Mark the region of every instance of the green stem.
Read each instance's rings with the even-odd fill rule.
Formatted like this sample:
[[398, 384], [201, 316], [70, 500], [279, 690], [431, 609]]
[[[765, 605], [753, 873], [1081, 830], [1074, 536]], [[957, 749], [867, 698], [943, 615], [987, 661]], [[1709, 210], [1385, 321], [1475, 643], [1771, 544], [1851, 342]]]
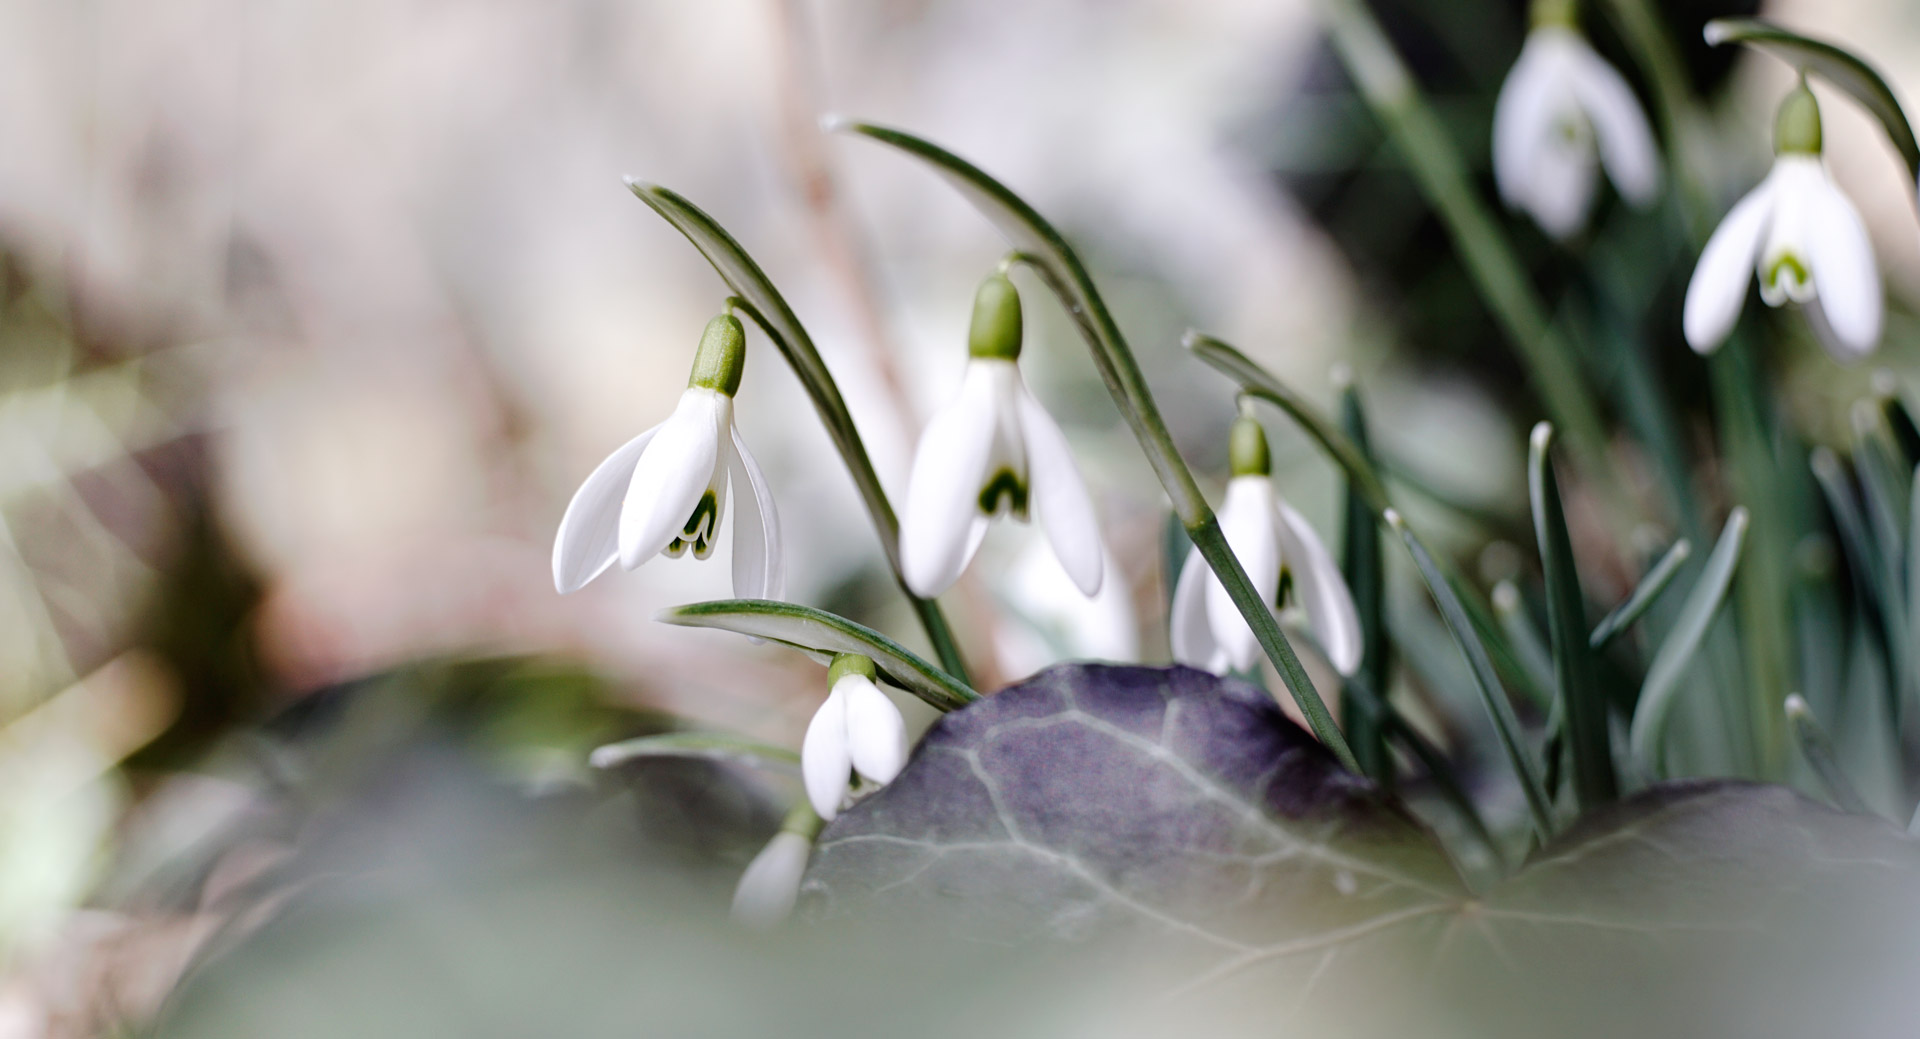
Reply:
[[1597, 407], [1581, 378], [1579, 365], [1570, 344], [1553, 327], [1518, 258], [1475, 189], [1466, 164], [1362, 0], [1319, 0], [1318, 6], [1332, 42], [1366, 102], [1402, 154], [1423, 195], [1441, 217], [1477, 289], [1524, 365], [1547, 411], [1589, 472], [1606, 473], [1604, 427]]

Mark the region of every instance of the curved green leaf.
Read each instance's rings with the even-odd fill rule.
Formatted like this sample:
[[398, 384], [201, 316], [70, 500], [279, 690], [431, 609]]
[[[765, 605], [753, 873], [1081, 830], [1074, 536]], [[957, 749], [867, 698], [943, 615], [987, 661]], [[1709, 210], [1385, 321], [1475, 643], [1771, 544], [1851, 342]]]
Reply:
[[1640, 581], [1626, 599], [1611, 611], [1596, 625], [1589, 638], [1589, 646], [1596, 652], [1602, 650], [1618, 635], [1634, 624], [1670, 585], [1692, 553], [1691, 542], [1684, 538], [1675, 542]]
[[1838, 762], [1831, 740], [1813, 716], [1809, 706], [1803, 697], [1796, 694], [1787, 697], [1784, 709], [1789, 725], [1805, 759], [1837, 805], [1847, 812], [1858, 814], [1870, 814], [1870, 810]]
[[1443, 620], [1466, 659], [1498, 737], [1525, 794], [1535, 829], [1543, 843], [1552, 835], [1550, 798], [1546, 795], [1531, 754], [1522, 741], [1520, 725], [1472, 621], [1460, 599], [1426, 547], [1393, 509], [1386, 513], [1387, 523], [1402, 537], [1430, 591]]
[[1920, 142], [1890, 85], [1870, 64], [1847, 50], [1829, 42], [1813, 39], [1760, 19], [1724, 18], [1708, 22], [1704, 34], [1708, 44], [1742, 43], [1764, 50], [1807, 72], [1816, 74], [1848, 93], [1881, 123], [1888, 137], [1909, 168], [1909, 176], [1920, 182]]
[[659, 621], [683, 626], [717, 628], [775, 642], [807, 652], [824, 661], [837, 653], [858, 653], [870, 657], [884, 677], [941, 711], [952, 711], [979, 699], [979, 694], [949, 673], [925, 661], [885, 635], [834, 614], [798, 604], [768, 600], [742, 599], [704, 602], [672, 608], [659, 615]]
[[1744, 507], [1736, 507], [1729, 518], [1694, 587], [1683, 604], [1678, 619], [1652, 661], [1642, 685], [1631, 728], [1630, 743], [1632, 754], [1649, 776], [1659, 774], [1658, 751], [1670, 711], [1684, 674], [1730, 588], [1748, 526], [1748, 513]]
[[747, 765], [758, 768], [786, 772], [797, 772], [800, 762], [798, 753], [790, 749], [762, 743], [729, 733], [717, 732], [673, 732], [634, 738], [594, 748], [588, 762], [595, 768], [610, 768], [636, 759], [662, 757], [700, 759]]
[[878, 533], [885, 554], [898, 583], [912, 603], [946, 670], [965, 678], [964, 663], [947, 622], [935, 602], [915, 596], [905, 583], [898, 556], [899, 522], [863, 444], [862, 439], [836, 383], [791, 307], [744, 248], [708, 214], [670, 188], [629, 179], [628, 187], [641, 200], [683, 234], [698, 249], [737, 296], [733, 303], [748, 313], [779, 350], [803, 386], [847, 466]]
[[1229, 377], [1246, 393], [1280, 407], [1344, 472], [1355, 494], [1369, 506], [1376, 516], [1383, 514], [1391, 505], [1382, 478], [1358, 444], [1302, 396], [1224, 340], [1190, 329], [1183, 337], [1183, 346], [1197, 358]]

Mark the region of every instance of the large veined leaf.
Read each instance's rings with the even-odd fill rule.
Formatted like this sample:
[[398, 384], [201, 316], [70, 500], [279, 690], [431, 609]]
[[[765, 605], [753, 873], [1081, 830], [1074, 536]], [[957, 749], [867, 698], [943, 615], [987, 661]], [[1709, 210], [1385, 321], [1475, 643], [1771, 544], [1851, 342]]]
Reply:
[[[1863, 947], [1916, 949], [1890, 918], [1912, 919], [1920, 897], [1920, 844], [1879, 820], [1833, 812], [1783, 788], [1721, 781], [1660, 785], [1591, 814], [1490, 891], [1471, 892], [1429, 834], [1375, 787], [1345, 771], [1259, 689], [1192, 670], [1067, 664], [941, 719], [897, 780], [839, 817], [823, 833], [804, 890], [815, 920], [885, 912], [939, 914], [940, 933], [1015, 944], [1040, 939], [1109, 950], [1098, 938], [1134, 938], [1153, 964], [1138, 981], [1193, 1034], [1207, 1034], [1212, 1016], [1245, 1024], [1249, 1008], [1278, 1035], [1304, 1023], [1345, 1027], [1334, 1034], [1716, 1034], [1700, 1022], [1819, 1020], [1838, 998], [1805, 969], [1852, 971]], [[1774, 1009], [1776, 970], [1799, 979], [1791, 1008]]]

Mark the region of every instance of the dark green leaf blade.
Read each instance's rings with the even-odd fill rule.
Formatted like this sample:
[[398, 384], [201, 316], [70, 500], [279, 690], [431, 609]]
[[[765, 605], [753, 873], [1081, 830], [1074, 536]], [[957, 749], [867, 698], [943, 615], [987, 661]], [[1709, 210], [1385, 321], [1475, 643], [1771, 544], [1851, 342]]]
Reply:
[[1738, 506], [1730, 515], [1717, 542], [1671, 631], [1656, 653], [1641, 687], [1630, 731], [1630, 747], [1634, 758], [1648, 775], [1658, 775], [1660, 742], [1674, 701], [1687, 668], [1727, 594], [1738, 564], [1748, 525], [1748, 513]]
[[1691, 542], [1684, 538], [1675, 542], [1649, 570], [1628, 596], [1596, 625], [1589, 638], [1589, 646], [1596, 652], [1604, 649], [1616, 637], [1634, 624], [1653, 605], [1672, 582], [1692, 553]]
[[1563, 709], [1576, 798], [1583, 811], [1616, 799], [1619, 786], [1614, 771], [1607, 706], [1594, 680], [1584, 602], [1551, 454], [1553, 432], [1551, 424], [1541, 421], [1530, 436], [1529, 483], [1538, 548], [1541, 555], [1547, 591], [1549, 633], [1557, 690]]
[[1464, 605], [1426, 547], [1396, 513], [1389, 508], [1386, 522], [1402, 537], [1419, 570], [1454, 641], [1467, 660], [1483, 704], [1526, 798], [1536, 833], [1543, 842], [1552, 835], [1550, 802], [1537, 772], [1531, 751], [1524, 744], [1519, 722]]
[[942, 711], [954, 710], [980, 698], [978, 694], [958, 679], [907, 650], [883, 634], [833, 614], [803, 605], [777, 601], [744, 599], [712, 601], [676, 607], [663, 612], [658, 619], [666, 623], [692, 627], [718, 628], [776, 642], [826, 658], [835, 653], [858, 653], [871, 657], [884, 677]]

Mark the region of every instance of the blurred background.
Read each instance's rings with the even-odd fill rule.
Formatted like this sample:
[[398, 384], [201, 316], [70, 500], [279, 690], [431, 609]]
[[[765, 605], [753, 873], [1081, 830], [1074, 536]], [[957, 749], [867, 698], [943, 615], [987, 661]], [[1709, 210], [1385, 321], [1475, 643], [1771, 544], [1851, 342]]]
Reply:
[[[1308, 0], [833, 3], [828, 0], [243, 3], [238, 0], [0, 0], [0, 1037], [113, 1035], [157, 1021], [181, 1034], [337, 1034], [355, 1020], [445, 1034], [527, 1034], [501, 1020], [631, 1021], [618, 988], [673, 936], [720, 917], [736, 873], [772, 831], [792, 789], [709, 765], [658, 763], [591, 775], [586, 751], [619, 737], [680, 727], [729, 730], [793, 747], [824, 692], [823, 671], [794, 652], [651, 622], [661, 607], [731, 596], [726, 561], [657, 560], [558, 597], [547, 561], [569, 495], [605, 454], [671, 411], [700, 333], [727, 291], [689, 244], [627, 193], [623, 174], [673, 186], [728, 226], [787, 295], [843, 386], [883, 479], [898, 500], [921, 422], [957, 389], [972, 291], [1005, 249], [990, 227], [924, 169], [816, 126], [831, 111], [915, 130], [967, 156], [1026, 196], [1079, 246], [1136, 348], [1184, 454], [1218, 490], [1233, 394], [1177, 346], [1189, 326], [1220, 335], [1323, 402], [1341, 366], [1365, 389], [1383, 452], [1449, 506], [1421, 519], [1490, 582], [1528, 560], [1524, 434], [1540, 410], [1439, 225], [1321, 37]], [[1096, 603], [1079, 599], [1031, 529], [998, 527], [948, 606], [984, 686], [1075, 656], [1164, 662], [1163, 497], [1071, 328], [1038, 286], [1027, 284], [1027, 378], [1064, 425], [1095, 495], [1120, 577]], [[754, 334], [737, 419], [771, 481], [787, 533], [788, 595], [922, 644], [844, 469], [791, 374]], [[1493, 98], [1526, 30], [1524, 5], [1510, 0], [1394, 0], [1373, 5], [1493, 200], [1486, 159]], [[1502, 213], [1550, 302], [1578, 297], [1580, 250], [1629, 259], [1655, 289], [1644, 318], [1655, 373], [1694, 436], [1707, 437], [1705, 372], [1678, 338], [1677, 300], [1693, 258], [1675, 246], [1673, 207], [1633, 213], [1604, 191], [1592, 230], [1572, 251]], [[1920, 271], [1911, 186], [1872, 123], [1838, 100], [1826, 106], [1830, 163], [1872, 228], [1892, 307], [1878, 366], [1911, 371]], [[1785, 66], [1700, 45], [1705, 19], [1754, 6], [1690, 0], [1662, 7], [1715, 114], [1722, 206], [1760, 177]], [[1788, 0], [1764, 12], [1869, 54], [1910, 101], [1920, 77], [1920, 10], [1901, 0]], [[1874, 369], [1837, 369], [1802, 335], [1770, 359], [1809, 438], [1837, 437]], [[1271, 422], [1282, 491], [1334, 542], [1339, 503], [1334, 472], [1297, 432]], [[532, 962], [543, 994], [491, 1017], [477, 1010]], [[1398, 582], [1407, 639], [1438, 631], [1411, 582]], [[1589, 35], [1643, 89], [1609, 25], [1590, 13]], [[1408, 675], [1406, 696], [1443, 698], [1447, 676]], [[1476, 733], [1437, 734], [1471, 757]]]

